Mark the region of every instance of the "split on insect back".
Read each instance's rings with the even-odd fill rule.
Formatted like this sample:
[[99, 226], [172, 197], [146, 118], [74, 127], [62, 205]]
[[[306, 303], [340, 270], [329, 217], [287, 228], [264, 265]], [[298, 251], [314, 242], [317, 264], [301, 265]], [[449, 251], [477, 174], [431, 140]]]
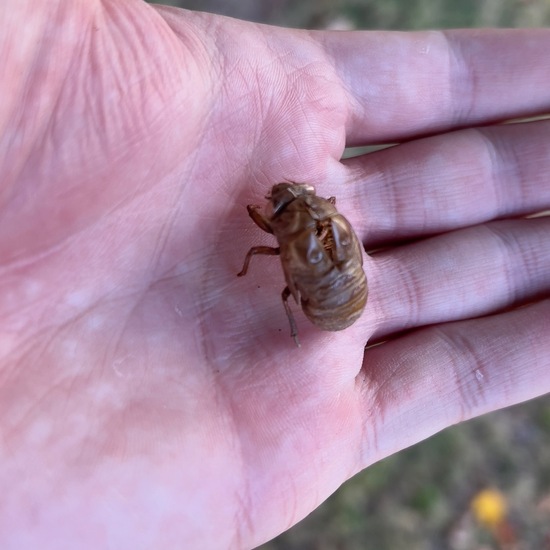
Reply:
[[287, 285], [282, 292], [283, 304], [290, 324], [291, 334], [298, 346], [297, 326], [288, 301], [291, 294], [310, 321], [322, 330], [333, 331], [343, 330], [355, 322], [363, 312], [367, 299], [367, 282], [363, 267], [362, 246], [349, 222], [337, 210], [335, 196], [327, 199], [315, 195], [315, 190], [311, 185], [294, 183], [277, 183], [271, 190], [268, 215], [261, 214], [259, 206], [248, 205], [247, 210], [253, 221], [263, 230], [274, 235], [279, 247], [257, 246], [251, 248], [246, 255], [243, 267], [237, 276], [243, 276], [247, 273], [251, 257], [258, 254], [279, 256]]

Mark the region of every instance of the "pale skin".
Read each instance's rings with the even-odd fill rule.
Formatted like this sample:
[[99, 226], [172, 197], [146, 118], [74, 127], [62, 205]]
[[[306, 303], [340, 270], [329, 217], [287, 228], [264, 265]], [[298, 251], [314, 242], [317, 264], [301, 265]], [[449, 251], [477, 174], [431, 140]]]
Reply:
[[[550, 30], [407, 33], [323, 33], [264, 27], [220, 17], [149, 6], [138, 0], [26, 1], [0, 4], [2, 66], [0, 118], [0, 548], [251, 548], [291, 527], [358, 471], [455, 423], [547, 393], [550, 389], [550, 218], [522, 218], [550, 207], [550, 121], [482, 127], [499, 120], [550, 112]], [[280, 295], [284, 283], [278, 257], [255, 256], [246, 277], [235, 277], [251, 245], [277, 245], [249, 220], [245, 205], [259, 203], [274, 183], [285, 180], [311, 183], [321, 196], [332, 196], [372, 255], [364, 259], [371, 292], [363, 317], [344, 332], [325, 333], [310, 325], [293, 302], [302, 348], [292, 343]], [[404, 141], [408, 144], [341, 163], [344, 145]], [[366, 343], [387, 342], [365, 350]]]

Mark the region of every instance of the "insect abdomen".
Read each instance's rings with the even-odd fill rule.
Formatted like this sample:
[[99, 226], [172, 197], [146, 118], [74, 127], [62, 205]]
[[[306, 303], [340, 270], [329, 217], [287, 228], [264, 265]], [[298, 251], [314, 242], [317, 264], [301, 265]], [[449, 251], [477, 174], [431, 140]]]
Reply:
[[307, 292], [303, 292], [301, 303], [303, 311], [310, 321], [323, 330], [332, 331], [343, 330], [355, 322], [361, 316], [366, 304], [368, 291], [366, 278], [361, 265], [357, 264], [343, 273], [334, 267], [330, 277], [325, 277], [313, 288], [308, 288]]

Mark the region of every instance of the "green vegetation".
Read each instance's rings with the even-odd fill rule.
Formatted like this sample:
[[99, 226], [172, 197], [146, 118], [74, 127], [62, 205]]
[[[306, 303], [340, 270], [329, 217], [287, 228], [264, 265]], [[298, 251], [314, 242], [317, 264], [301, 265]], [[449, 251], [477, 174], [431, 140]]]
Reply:
[[520, 27], [543, 26], [550, 21], [550, 0], [302, 0], [298, 2], [291, 0], [156, 0], [152, 3], [173, 5], [195, 10], [207, 11], [255, 21], [292, 27], [309, 28], [323, 28], [331, 26], [348, 26], [360, 29], [412, 29], [478, 27], [494, 26], [499, 27]]

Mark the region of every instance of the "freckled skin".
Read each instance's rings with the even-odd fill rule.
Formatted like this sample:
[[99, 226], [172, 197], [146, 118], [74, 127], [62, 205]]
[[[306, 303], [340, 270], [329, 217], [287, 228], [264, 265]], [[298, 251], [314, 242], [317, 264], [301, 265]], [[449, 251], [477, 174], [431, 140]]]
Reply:
[[248, 205], [248, 212], [255, 223], [264, 231], [274, 234], [279, 244], [278, 249], [264, 246], [251, 248], [246, 257], [242, 271], [237, 275], [242, 276], [246, 274], [251, 256], [257, 254], [280, 255], [287, 285], [282, 294], [283, 302], [291, 327], [291, 334], [297, 342], [297, 329], [287, 301], [291, 294], [300, 305], [311, 322], [323, 330], [334, 331], [345, 329], [356, 321], [363, 312], [367, 299], [367, 282], [362, 266], [363, 261], [361, 245], [348, 221], [336, 210], [334, 197], [327, 199], [316, 196], [314, 188], [306, 184], [280, 183], [273, 186], [270, 198], [270, 211], [267, 217], [261, 214], [258, 206]]

